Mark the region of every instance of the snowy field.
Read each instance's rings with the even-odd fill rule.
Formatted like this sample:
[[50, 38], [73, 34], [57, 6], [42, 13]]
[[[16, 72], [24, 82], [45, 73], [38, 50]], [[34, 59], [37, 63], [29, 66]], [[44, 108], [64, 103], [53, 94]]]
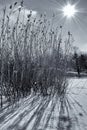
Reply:
[[71, 78], [67, 80], [69, 81], [68, 90], [66, 96], [65, 95], [66, 100], [65, 107], [66, 105], [67, 112], [65, 112], [65, 114], [60, 117], [59, 118], [60, 110], [60, 100], [59, 98], [55, 93], [54, 97], [44, 97], [44, 98], [38, 95], [33, 95], [33, 94], [28, 97], [24, 99], [21, 99], [20, 102], [13, 106], [7, 107], [6, 103], [4, 107], [1, 111], [0, 109], [0, 130], [87, 130], [87, 78]]

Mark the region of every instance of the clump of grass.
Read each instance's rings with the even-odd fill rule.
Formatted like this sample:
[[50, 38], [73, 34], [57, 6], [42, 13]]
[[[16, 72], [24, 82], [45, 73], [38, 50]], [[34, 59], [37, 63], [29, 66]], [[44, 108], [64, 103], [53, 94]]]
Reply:
[[[44, 96], [49, 94], [53, 96], [56, 92], [58, 95], [64, 95], [66, 92], [67, 85], [66, 84], [66, 79], [65, 75], [66, 75], [65, 67], [66, 63], [64, 54], [61, 46], [62, 38], [62, 26], [56, 29], [52, 26], [51, 22], [49, 22], [46, 16], [47, 15], [41, 14], [39, 18], [36, 18], [32, 17], [32, 11], [27, 15], [27, 19], [23, 22], [21, 24], [20, 20], [21, 16], [21, 12], [23, 11], [23, 0], [20, 4], [20, 5], [16, 2], [12, 5], [10, 5], [9, 10], [7, 15], [6, 10], [4, 7], [1, 26], [0, 33], [0, 82], [1, 90], [0, 88], [1, 94], [1, 108], [2, 106], [2, 94], [6, 97], [9, 102], [14, 102], [22, 97], [29, 95], [31, 93], [31, 89], [33, 89], [34, 93], [39, 93]], [[14, 15], [14, 11], [16, 7], [18, 13], [17, 14], [16, 23], [15, 21], [12, 25], [11, 21], [11, 17]]]

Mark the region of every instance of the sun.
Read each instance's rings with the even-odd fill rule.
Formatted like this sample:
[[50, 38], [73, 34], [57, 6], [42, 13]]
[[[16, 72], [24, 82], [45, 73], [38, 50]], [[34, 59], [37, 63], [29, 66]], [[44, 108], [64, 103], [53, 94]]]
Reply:
[[75, 15], [77, 11], [75, 7], [75, 5], [72, 5], [68, 3], [64, 8], [63, 6], [63, 11], [62, 9], [64, 16], [66, 16], [68, 18], [74, 17], [74, 15]]

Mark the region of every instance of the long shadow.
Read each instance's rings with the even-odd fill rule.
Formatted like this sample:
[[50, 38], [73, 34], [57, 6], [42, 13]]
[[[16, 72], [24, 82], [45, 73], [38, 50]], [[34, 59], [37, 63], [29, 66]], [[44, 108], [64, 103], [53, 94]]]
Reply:
[[[0, 125], [4, 120], [5, 122], [6, 117], [9, 115], [13, 114], [15, 111], [13, 108], [11, 111], [10, 109], [10, 111], [5, 113], [4, 115], [0, 116]], [[15, 113], [14, 116], [16, 115]]]
[[44, 126], [43, 130], [47, 129], [49, 121], [50, 121], [52, 114], [56, 105], [58, 99], [56, 97], [55, 102], [52, 103], [52, 107], [49, 114], [48, 115], [45, 126]]
[[[39, 113], [40, 112], [44, 109], [42, 108], [46, 108], [47, 104], [48, 106], [49, 100], [47, 103], [47, 100], [43, 98], [40, 104], [37, 108], [35, 112], [34, 112], [32, 116], [29, 120], [21, 129], [19, 128], [16, 129], [19, 130], [26, 130], [29, 125], [35, 116], [36, 116], [36, 118]], [[36, 128], [36, 130], [37, 130], [37, 129]]]
[[[13, 125], [11, 125], [8, 127], [8, 130], [16, 129], [16, 130], [22, 130], [22, 128], [19, 128], [19, 124], [25, 116], [26, 118], [27, 114], [29, 114], [30, 112], [36, 108], [37, 105], [39, 104], [39, 107], [36, 110], [38, 110], [39, 107], [40, 107], [42, 102], [39, 104], [39, 100], [38, 100], [38, 104], [35, 103], [35, 104], [33, 104], [33, 107], [31, 109], [28, 106], [27, 111], [26, 110], [20, 116], [18, 116], [18, 118], [15, 121]], [[34, 112], [33, 116], [29, 119], [32, 120], [35, 114]], [[25, 130], [25, 128], [23, 128], [23, 130]], [[36, 101], [36, 100], [35, 100]], [[31, 121], [30, 122], [31, 122]]]
[[[10, 108], [7, 109], [7, 112], [3, 113], [3, 115], [0, 116], [0, 123], [2, 123], [3, 121], [5, 121], [6, 117], [10, 116], [10, 118], [9, 117], [7, 121], [10, 120], [17, 115], [17, 113], [16, 114], [13, 113], [17, 110], [15, 110], [16, 107]], [[30, 105], [31, 106], [32, 100], [30, 102], [28, 102], [30, 98], [29, 99], [25, 100], [25, 102], [28, 102], [28, 103], [26, 103], [26, 105], [24, 105], [25, 107], [24, 108], [25, 108]], [[38, 97], [35, 97], [35, 101], [33, 101], [33, 106], [35, 102], [38, 101]], [[34, 100], [34, 97], [33, 100]], [[8, 110], [10, 110], [8, 111]], [[12, 115], [13, 114], [13, 115]], [[11, 116], [10, 116], [11, 115]]]
[[[22, 113], [19, 118], [18, 111], [15, 110], [13, 109], [9, 109], [10, 111], [5, 113], [3, 116], [0, 117], [0, 125], [2, 122], [4, 124], [8, 123], [11, 119], [15, 118], [15, 116], [17, 116], [18, 115], [18, 117], [16, 118], [16, 121], [14, 122], [15, 125], [12, 125], [14, 127], [15, 125], [18, 125], [19, 122], [24, 118], [24, 115], [26, 116], [28, 113], [31, 112], [32, 110], [35, 109], [36, 106], [37, 106], [37, 103], [39, 102], [38, 97], [37, 98], [35, 98], [35, 101], [33, 97], [33, 106], [31, 107], [31, 103], [27, 100], [27, 105], [26, 106], [24, 105], [24, 108], [23, 109], [25, 108], [25, 111]], [[25, 112], [26, 111], [26, 108], [28, 109], [28, 112], [27, 113]], [[21, 112], [21, 110], [19, 110], [19, 114]], [[27, 114], [25, 115], [25, 113]], [[20, 118], [20, 117], [22, 117]], [[32, 101], [31, 101], [32, 102]], [[37, 102], [38, 101], [38, 102]], [[36, 103], [37, 102], [37, 103]], [[29, 104], [28, 103], [29, 103]], [[14, 113], [15, 112], [15, 113]], [[24, 114], [23, 113], [24, 113]], [[7, 118], [7, 119], [6, 119]], [[3, 121], [4, 121], [4, 122]], [[12, 128], [12, 127], [11, 127]], [[11, 130], [12, 130], [12, 129]]]
[[[19, 124], [24, 118], [25, 117], [34, 109], [36, 108], [36, 104], [35, 106], [32, 106], [34, 107], [29, 110], [25, 110], [22, 114], [20, 114], [16, 120], [15, 120], [13, 124], [8, 127], [7, 130], [11, 130], [15, 128], [15, 130], [19, 130], [20, 128], [19, 129]], [[37, 105], [38, 105], [38, 104], [37, 103]]]
[[[51, 98], [49, 97], [42, 98], [41, 101], [38, 99], [40, 97], [36, 97], [30, 102], [28, 102], [28, 98], [25, 104], [23, 110], [25, 107], [25, 110], [19, 115], [18, 116], [17, 118], [14, 117], [17, 116], [18, 112], [13, 115], [9, 118], [8, 117], [8, 121], [7, 122], [14, 118], [16, 119], [13, 120], [15, 120], [13, 124], [9, 126], [6, 130], [13, 130], [11, 129], [18, 130], [26, 130], [29, 125], [36, 116], [36, 119], [33, 125], [32, 130], [37, 130], [40, 124], [41, 119], [45, 111], [48, 106], [50, 101], [51, 101]], [[36, 108], [35, 112], [33, 114], [27, 122], [25, 121], [26, 123], [22, 126], [24, 127], [20, 127], [19, 124], [24, 118], [25, 117], [31, 112], [35, 109]], [[52, 108], [49, 115], [47, 119], [47, 121], [44, 127], [44, 129], [48, 127], [47, 126], [52, 114], [52, 110], [53, 111], [56, 104], [56, 100], [52, 105]], [[2, 117], [3, 119], [1, 120], [5, 120], [6, 116], [10, 114], [13, 114], [14, 113], [14, 109], [11, 113], [11, 111], [6, 115], [5, 115]], [[21, 112], [21, 110], [19, 110], [19, 114]]]
[[41, 119], [44, 113], [50, 102], [50, 97], [49, 99], [44, 106], [40, 109], [39, 113], [36, 114], [38, 114], [35, 122], [33, 126], [32, 130], [37, 130], [40, 124]]

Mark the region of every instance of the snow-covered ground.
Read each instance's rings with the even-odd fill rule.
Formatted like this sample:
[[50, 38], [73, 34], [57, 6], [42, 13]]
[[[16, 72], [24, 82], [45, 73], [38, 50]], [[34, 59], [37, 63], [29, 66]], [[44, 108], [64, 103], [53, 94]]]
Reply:
[[[64, 127], [65, 129], [66, 130], [87, 130], [87, 78], [72, 78], [68, 79], [68, 83], [69, 81], [68, 90], [66, 96], [66, 102], [65, 104], [67, 112], [64, 113], [67, 113], [59, 118], [60, 108], [60, 100], [58, 96], [56, 95], [53, 97], [44, 97], [44, 98], [38, 95], [33, 95], [33, 94], [28, 97], [24, 99], [21, 99], [19, 103], [18, 103], [14, 106], [6, 107], [2, 109], [4, 110], [0, 110], [0, 130], [63, 130]], [[60, 124], [62, 125], [64, 126], [60, 126]]]
[[73, 111], [75, 116], [77, 119], [77, 126], [76, 130], [87, 130], [87, 78], [72, 78], [70, 79], [69, 80], [69, 84], [68, 89], [69, 87], [68, 92], [69, 90], [68, 98], [70, 101], [71, 105], [73, 109], [72, 111]]

